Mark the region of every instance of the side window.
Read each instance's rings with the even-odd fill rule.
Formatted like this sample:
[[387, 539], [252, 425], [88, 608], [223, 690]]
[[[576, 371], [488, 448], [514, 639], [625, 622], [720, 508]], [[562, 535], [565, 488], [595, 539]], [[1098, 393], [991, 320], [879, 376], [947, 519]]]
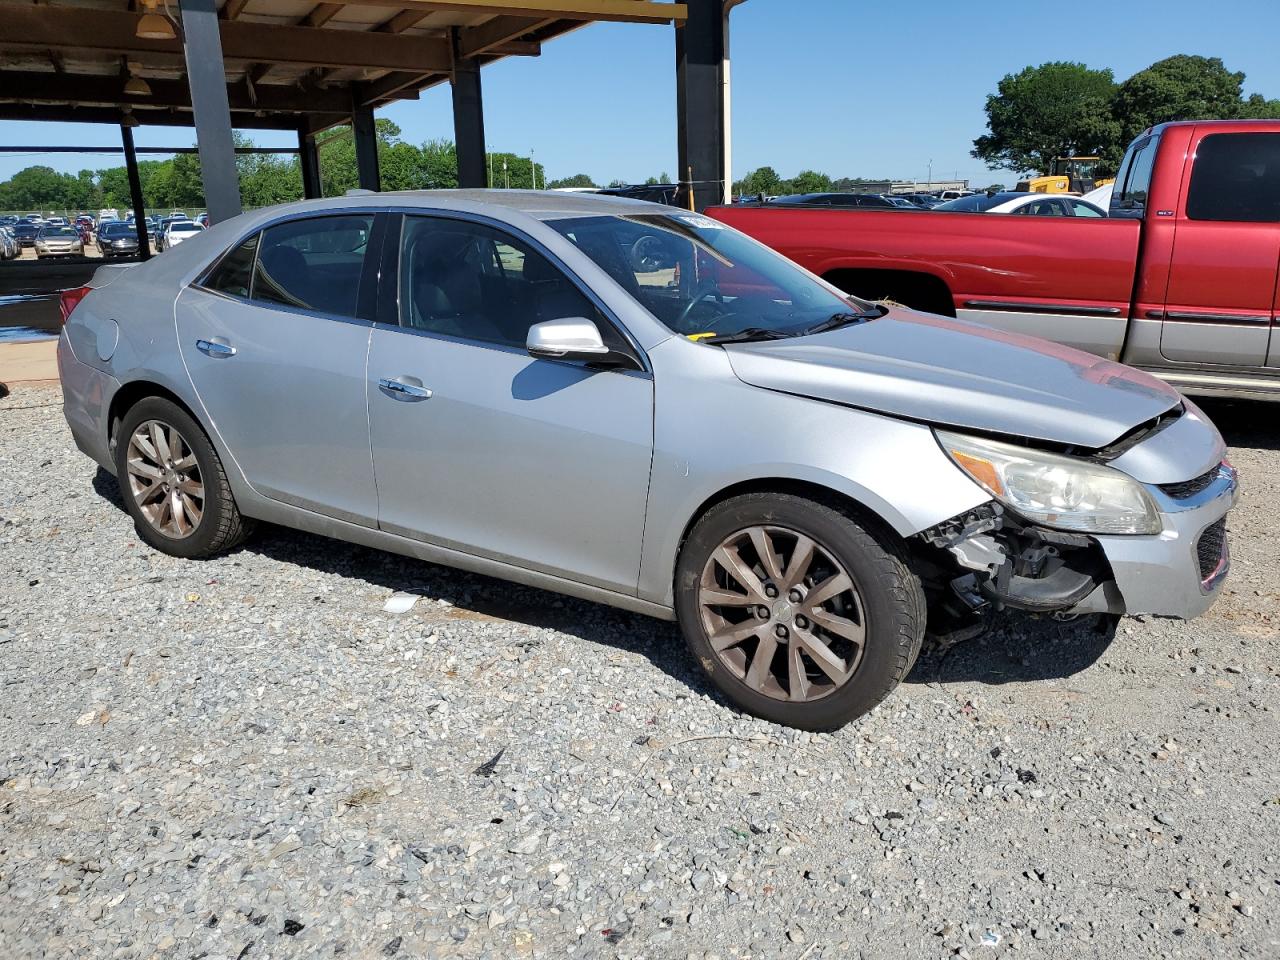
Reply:
[[1080, 217], [1090, 217], [1097, 218], [1102, 216], [1102, 213], [1089, 204], [1081, 201], [1071, 200], [1069, 203], [1071, 207], [1073, 216]]
[[1187, 217], [1193, 220], [1244, 222], [1280, 222], [1280, 133], [1240, 133], [1236, 134], [1215, 134], [1204, 137], [1197, 148], [1187, 199]]
[[1122, 163], [1113, 190], [1110, 211], [1111, 217], [1143, 218], [1153, 169], [1153, 164], [1159, 141], [1156, 136], [1133, 144]]
[[227, 253], [206, 279], [204, 286], [209, 289], [231, 295], [242, 297], [249, 297], [252, 273], [260, 234], [255, 234]]
[[253, 279], [251, 295], [254, 300], [347, 317], [356, 317], [359, 286], [373, 221], [372, 213], [303, 219], [283, 223], [263, 231]]
[[598, 309], [558, 267], [522, 241], [485, 225], [466, 221], [409, 216], [405, 219], [399, 272], [401, 325], [449, 336], [524, 349], [530, 326], [546, 320], [583, 317], [595, 322], [608, 345], [616, 335]]

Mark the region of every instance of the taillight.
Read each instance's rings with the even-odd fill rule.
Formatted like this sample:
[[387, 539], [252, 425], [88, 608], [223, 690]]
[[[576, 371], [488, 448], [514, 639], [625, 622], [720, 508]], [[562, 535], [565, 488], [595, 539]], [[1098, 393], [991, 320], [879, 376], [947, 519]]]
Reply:
[[94, 289], [88, 285], [77, 288], [64, 290], [60, 294], [60, 308], [63, 324], [65, 325], [77, 305]]

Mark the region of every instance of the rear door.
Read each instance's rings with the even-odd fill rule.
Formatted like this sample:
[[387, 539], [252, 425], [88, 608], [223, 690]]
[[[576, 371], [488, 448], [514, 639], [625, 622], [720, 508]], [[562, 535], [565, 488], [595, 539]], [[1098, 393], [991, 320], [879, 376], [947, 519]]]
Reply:
[[373, 214], [362, 213], [300, 218], [267, 227], [230, 252], [210, 274], [181, 293], [176, 309], [179, 346], [195, 388], [213, 426], [251, 485], [265, 496], [310, 511], [369, 526], [376, 525], [377, 501], [369, 445], [364, 379], [372, 315], [376, 299], [376, 273], [364, 269], [370, 247], [376, 245]]
[[1277, 271], [1280, 266], [1280, 133], [1223, 132], [1205, 134], [1192, 142], [1194, 157], [1176, 219], [1161, 336], [1161, 354], [1170, 361], [1257, 367], [1266, 361], [1275, 307]]

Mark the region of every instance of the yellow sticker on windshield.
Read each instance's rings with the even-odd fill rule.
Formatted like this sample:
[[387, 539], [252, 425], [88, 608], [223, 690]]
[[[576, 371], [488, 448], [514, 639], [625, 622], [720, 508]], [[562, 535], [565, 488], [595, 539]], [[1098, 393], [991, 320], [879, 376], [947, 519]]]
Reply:
[[716, 336], [714, 330], [709, 332], [703, 332], [686, 335], [688, 339], [695, 342], [704, 339]]

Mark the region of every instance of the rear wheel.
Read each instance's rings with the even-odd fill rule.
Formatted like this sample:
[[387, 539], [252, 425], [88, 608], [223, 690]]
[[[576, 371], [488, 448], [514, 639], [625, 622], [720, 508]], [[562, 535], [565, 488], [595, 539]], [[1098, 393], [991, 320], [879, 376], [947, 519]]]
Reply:
[[894, 689], [916, 660], [924, 634], [925, 608], [921, 586], [893, 545], [874, 536], [847, 512], [834, 506], [787, 494], [760, 493], [741, 496], [717, 505], [696, 524], [681, 553], [677, 571], [677, 613], [690, 648], [714, 684], [740, 708], [765, 719], [806, 730], [833, 730], [871, 710]]
[[115, 448], [117, 474], [127, 508], [133, 518], [138, 535], [150, 545], [167, 554], [187, 558], [205, 558], [239, 544], [250, 532], [253, 523], [239, 514], [221, 462], [203, 430], [186, 411], [163, 397], [144, 398], [128, 411], [120, 425]]

